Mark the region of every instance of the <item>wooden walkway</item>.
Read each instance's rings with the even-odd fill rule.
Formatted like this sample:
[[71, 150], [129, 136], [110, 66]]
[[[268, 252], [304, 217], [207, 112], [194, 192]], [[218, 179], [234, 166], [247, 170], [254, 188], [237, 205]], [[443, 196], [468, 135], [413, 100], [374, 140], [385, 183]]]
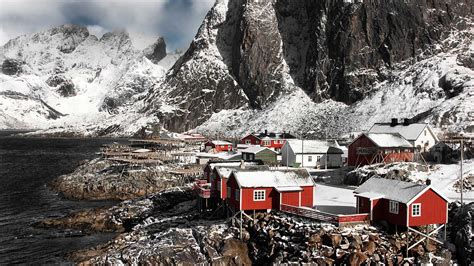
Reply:
[[340, 225], [349, 224], [366, 223], [370, 222], [370, 214], [366, 213], [359, 214], [339, 215], [322, 212], [317, 210], [306, 207], [301, 207], [282, 204], [281, 203], [281, 207], [280, 211], [282, 212], [291, 214], [329, 223]]

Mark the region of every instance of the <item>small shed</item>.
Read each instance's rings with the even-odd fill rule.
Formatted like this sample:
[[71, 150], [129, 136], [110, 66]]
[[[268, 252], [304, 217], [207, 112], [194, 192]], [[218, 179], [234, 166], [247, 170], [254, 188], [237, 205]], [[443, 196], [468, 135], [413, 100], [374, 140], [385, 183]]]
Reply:
[[274, 151], [268, 148], [259, 146], [251, 146], [241, 151], [243, 160], [261, 160], [266, 163], [271, 164], [275, 164], [277, 161], [277, 153]]
[[225, 200], [227, 196], [227, 183], [228, 179], [233, 171], [263, 171], [270, 170], [268, 165], [242, 165], [242, 164], [238, 166], [219, 166], [221, 165], [216, 166], [211, 174], [211, 195], [221, 199], [221, 200]]
[[258, 210], [280, 210], [282, 205], [301, 207], [302, 206], [309, 207], [313, 206], [314, 191], [315, 185], [311, 177], [304, 177], [299, 175], [294, 172], [276, 171], [233, 171], [227, 183], [227, 199], [229, 207], [235, 211]]
[[448, 199], [429, 185], [423, 184], [419, 184], [395, 180], [373, 177], [365, 182], [354, 191], [355, 196], [357, 200], [357, 213], [370, 213], [370, 220], [375, 222], [384, 220], [392, 224], [409, 227], [430, 225], [433, 224], [446, 224], [448, 220], [447, 211], [448, 213]]

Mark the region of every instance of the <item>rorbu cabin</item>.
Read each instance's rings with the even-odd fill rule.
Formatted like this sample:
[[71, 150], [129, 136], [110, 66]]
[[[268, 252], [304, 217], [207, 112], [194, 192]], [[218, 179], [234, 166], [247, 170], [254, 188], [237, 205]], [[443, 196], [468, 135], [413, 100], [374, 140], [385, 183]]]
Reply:
[[240, 167], [243, 165], [244, 167], [260, 165], [264, 165], [264, 162], [260, 160], [246, 161], [238, 160], [234, 160], [236, 161], [209, 161], [206, 165], [203, 170], [203, 178], [208, 181], [206, 182], [211, 182], [211, 175], [213, 171], [216, 166], [229, 167]]
[[233, 144], [229, 142], [225, 141], [217, 140], [213, 140], [209, 141], [204, 144], [204, 148], [206, 152], [213, 150], [216, 152], [224, 152], [231, 151], [233, 148]]
[[228, 179], [232, 172], [237, 170], [240, 171], [259, 171], [270, 170], [269, 165], [246, 165], [242, 164], [238, 166], [221, 166], [219, 165], [215, 167], [211, 175], [211, 195], [218, 198], [220, 200], [225, 200], [227, 196], [227, 183]]
[[355, 196], [357, 200], [356, 204], [358, 213], [370, 213], [370, 220], [374, 222], [382, 221], [386, 221], [394, 225], [410, 227], [421, 226], [436, 224], [446, 224], [448, 220], [448, 199], [429, 185], [429, 179], [427, 184], [420, 184], [374, 177], [365, 182], [354, 191]]
[[240, 140], [240, 144], [254, 145], [258, 145], [272, 149], [278, 152], [280, 151], [288, 139], [294, 139], [294, 136], [286, 132], [280, 133], [268, 132], [266, 129], [264, 132], [258, 133], [252, 133], [247, 135]]
[[363, 133], [356, 138], [348, 147], [348, 165], [357, 167], [367, 165], [379, 163], [386, 163], [397, 162], [412, 161], [414, 157], [414, 147], [407, 140], [397, 133]]
[[227, 198], [228, 206], [234, 211], [246, 211], [255, 210], [259, 211], [280, 210], [283, 205], [299, 207], [313, 207], [314, 190], [315, 185], [310, 176], [304, 177], [294, 172], [276, 171], [237, 171], [232, 172], [227, 182]]

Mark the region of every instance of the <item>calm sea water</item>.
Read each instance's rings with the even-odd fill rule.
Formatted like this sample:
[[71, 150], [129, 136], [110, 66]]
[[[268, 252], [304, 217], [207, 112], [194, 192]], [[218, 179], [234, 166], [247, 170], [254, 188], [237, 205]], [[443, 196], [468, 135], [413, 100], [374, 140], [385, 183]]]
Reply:
[[33, 264], [67, 263], [65, 254], [72, 251], [89, 247], [108, 241], [115, 235], [111, 234], [97, 234], [85, 235], [78, 231], [53, 229], [40, 229], [32, 227], [31, 224], [44, 218], [61, 216], [71, 212], [95, 207], [112, 205], [112, 202], [97, 202], [71, 201], [63, 199], [54, 192], [46, 185], [52, 180], [60, 175], [72, 172], [82, 160], [93, 158], [102, 144], [116, 141], [111, 139], [70, 139], [22, 138], [5, 136], [12, 132], [0, 132], [0, 264], [24, 263]]

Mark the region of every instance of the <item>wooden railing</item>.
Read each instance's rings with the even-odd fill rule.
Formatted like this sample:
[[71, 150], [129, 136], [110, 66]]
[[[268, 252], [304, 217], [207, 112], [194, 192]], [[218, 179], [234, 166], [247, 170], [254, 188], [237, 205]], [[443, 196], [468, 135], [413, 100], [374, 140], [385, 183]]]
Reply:
[[357, 223], [362, 223], [370, 221], [370, 215], [367, 213], [358, 214], [340, 215], [332, 214], [323, 212], [313, 209], [306, 207], [301, 207], [283, 204], [282, 203], [280, 211], [292, 214], [325, 222], [336, 224]]

